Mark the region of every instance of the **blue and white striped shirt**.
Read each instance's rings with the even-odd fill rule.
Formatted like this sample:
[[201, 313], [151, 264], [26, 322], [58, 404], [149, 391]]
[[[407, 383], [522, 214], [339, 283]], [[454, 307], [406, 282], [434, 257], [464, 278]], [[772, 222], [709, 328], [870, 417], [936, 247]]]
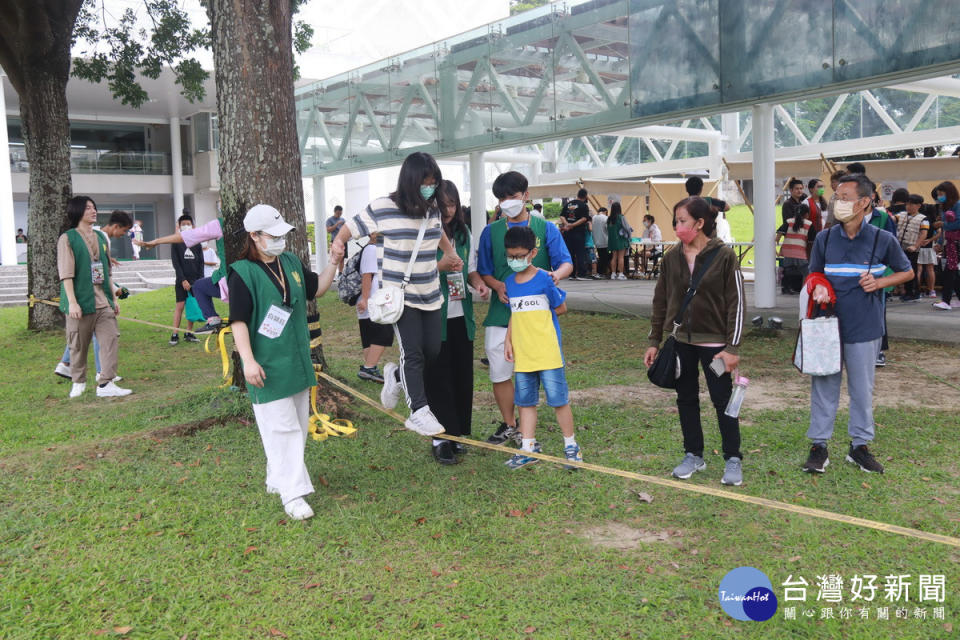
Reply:
[[[910, 271], [911, 265], [894, 235], [873, 226], [865, 219], [857, 235], [851, 240], [839, 223], [817, 234], [810, 258], [809, 268], [811, 272], [823, 272], [830, 282], [837, 296], [836, 312], [839, 319], [842, 342], [851, 344], [876, 340], [885, 333], [882, 291], [866, 293], [859, 284], [860, 277], [869, 270], [875, 278], [881, 277], [888, 266], [895, 272]], [[823, 252], [826, 244], [827, 256]]]

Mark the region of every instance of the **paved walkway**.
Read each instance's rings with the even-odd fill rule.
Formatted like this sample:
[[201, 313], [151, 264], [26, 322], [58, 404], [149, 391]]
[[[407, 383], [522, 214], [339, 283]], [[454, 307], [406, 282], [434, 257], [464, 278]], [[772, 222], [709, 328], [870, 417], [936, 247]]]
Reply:
[[[575, 310], [609, 313], [633, 314], [648, 318], [651, 314], [655, 280], [630, 280], [626, 281], [592, 280], [571, 281], [565, 280], [560, 287], [568, 292], [568, 307]], [[887, 320], [889, 337], [906, 338], [960, 343], [960, 308], [949, 311], [935, 310], [930, 303], [938, 301], [938, 298], [923, 299], [917, 302], [903, 303], [894, 297], [888, 303]], [[765, 323], [770, 316], [776, 316], [782, 319], [785, 327], [796, 329], [799, 317], [799, 305], [797, 296], [778, 295], [775, 309], [757, 309], [754, 305], [753, 283], [747, 282], [745, 286], [747, 298], [747, 321], [758, 315], [762, 315]]]

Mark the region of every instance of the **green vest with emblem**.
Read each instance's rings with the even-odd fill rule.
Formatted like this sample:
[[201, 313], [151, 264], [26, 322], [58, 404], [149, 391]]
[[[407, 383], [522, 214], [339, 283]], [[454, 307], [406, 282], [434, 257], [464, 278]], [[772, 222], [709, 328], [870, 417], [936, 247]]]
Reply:
[[[494, 277], [501, 282], [505, 281], [513, 272], [508, 265], [504, 240], [508, 227], [506, 217], [489, 224], [494, 268]], [[546, 249], [546, 220], [537, 216], [530, 215], [528, 222], [529, 228], [535, 233], [537, 254], [532, 262], [533, 266], [549, 271], [551, 269], [550, 258]], [[496, 293], [492, 292], [490, 298], [488, 313], [483, 325], [487, 327], [507, 327], [510, 317], [509, 307], [500, 301]]]
[[221, 236], [216, 239], [216, 251], [219, 261], [219, 266], [213, 272], [210, 277], [213, 284], [217, 284], [226, 274], [226, 269], [227, 263], [225, 253], [225, 246], [223, 237], [225, 232], [224, 219], [218, 216], [218, 220], [221, 230]]
[[[454, 239], [454, 243], [457, 254], [463, 262], [462, 273], [465, 285], [468, 281], [469, 259], [471, 244], [470, 232], [466, 231], [458, 234]], [[443, 297], [443, 303], [441, 309], [441, 341], [447, 341], [447, 312], [449, 300], [449, 293], [447, 283], [447, 272], [439, 272], [440, 286]], [[462, 305], [468, 340], [473, 341], [475, 337], [475, 322], [472, 295], [467, 291], [462, 301]], [[443, 251], [438, 249], [437, 257], [439, 261], [443, 256]]]
[[278, 258], [286, 280], [292, 312], [280, 335], [275, 338], [270, 338], [258, 332], [271, 306], [283, 306], [283, 297], [271, 275], [267, 274], [260, 266], [250, 260], [240, 260], [231, 264], [229, 268], [237, 273], [249, 290], [252, 301], [251, 317], [248, 328], [253, 355], [265, 373], [264, 388], [259, 388], [247, 383], [248, 393], [253, 404], [262, 404], [291, 396], [317, 384], [316, 377], [310, 355], [310, 340], [307, 322], [305, 279], [300, 261], [294, 253], [284, 252]]
[[[73, 281], [73, 286], [75, 297], [84, 315], [96, 313], [96, 302], [91, 271], [91, 256], [87, 245], [82, 236], [75, 228], [71, 228], [66, 233], [69, 244], [74, 256], [75, 267]], [[115, 309], [112, 288], [110, 282], [110, 272], [109, 255], [106, 240], [102, 232], [94, 230], [95, 237], [98, 243], [100, 260], [103, 266], [104, 276], [104, 281], [101, 285], [109, 305]], [[69, 302], [62, 280], [60, 286], [60, 310], [65, 314], [69, 314]]]

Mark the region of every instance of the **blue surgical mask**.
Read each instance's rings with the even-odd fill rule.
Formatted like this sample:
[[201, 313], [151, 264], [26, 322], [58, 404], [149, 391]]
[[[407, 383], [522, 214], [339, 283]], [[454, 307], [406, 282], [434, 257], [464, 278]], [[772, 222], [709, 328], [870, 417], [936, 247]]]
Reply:
[[508, 266], [515, 272], [521, 272], [528, 268], [530, 264], [527, 258], [509, 258], [508, 256], [507, 261]]
[[426, 201], [433, 197], [436, 189], [436, 185], [420, 185], [420, 192], [422, 196]]
[[938, 196], [937, 197], [937, 201], [940, 203], [945, 203], [947, 199], [945, 195], [940, 195]]

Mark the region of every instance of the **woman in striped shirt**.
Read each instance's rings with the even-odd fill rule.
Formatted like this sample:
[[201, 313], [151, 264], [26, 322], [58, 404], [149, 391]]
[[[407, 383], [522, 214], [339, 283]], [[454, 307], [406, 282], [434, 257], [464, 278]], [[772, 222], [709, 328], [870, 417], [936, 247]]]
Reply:
[[384, 368], [384, 384], [380, 400], [386, 408], [394, 408], [403, 389], [411, 413], [405, 424], [410, 429], [422, 435], [436, 435], [445, 431], [428, 405], [424, 382], [424, 372], [428, 363], [437, 359], [441, 344], [441, 308], [443, 300], [440, 288], [437, 254], [438, 248], [445, 254], [439, 262], [441, 269], [456, 271], [462, 269], [462, 262], [442, 230], [440, 213], [436, 205], [435, 192], [443, 177], [433, 156], [417, 151], [409, 156], [402, 163], [396, 191], [388, 196], [374, 200], [365, 209], [346, 221], [334, 241], [334, 247], [343, 248], [348, 240], [377, 233], [377, 245], [380, 286], [389, 285], [400, 287], [417, 242], [420, 227], [426, 218], [426, 229], [416, 255], [409, 282], [404, 288], [404, 312], [394, 327], [400, 351], [400, 364], [388, 363]]

